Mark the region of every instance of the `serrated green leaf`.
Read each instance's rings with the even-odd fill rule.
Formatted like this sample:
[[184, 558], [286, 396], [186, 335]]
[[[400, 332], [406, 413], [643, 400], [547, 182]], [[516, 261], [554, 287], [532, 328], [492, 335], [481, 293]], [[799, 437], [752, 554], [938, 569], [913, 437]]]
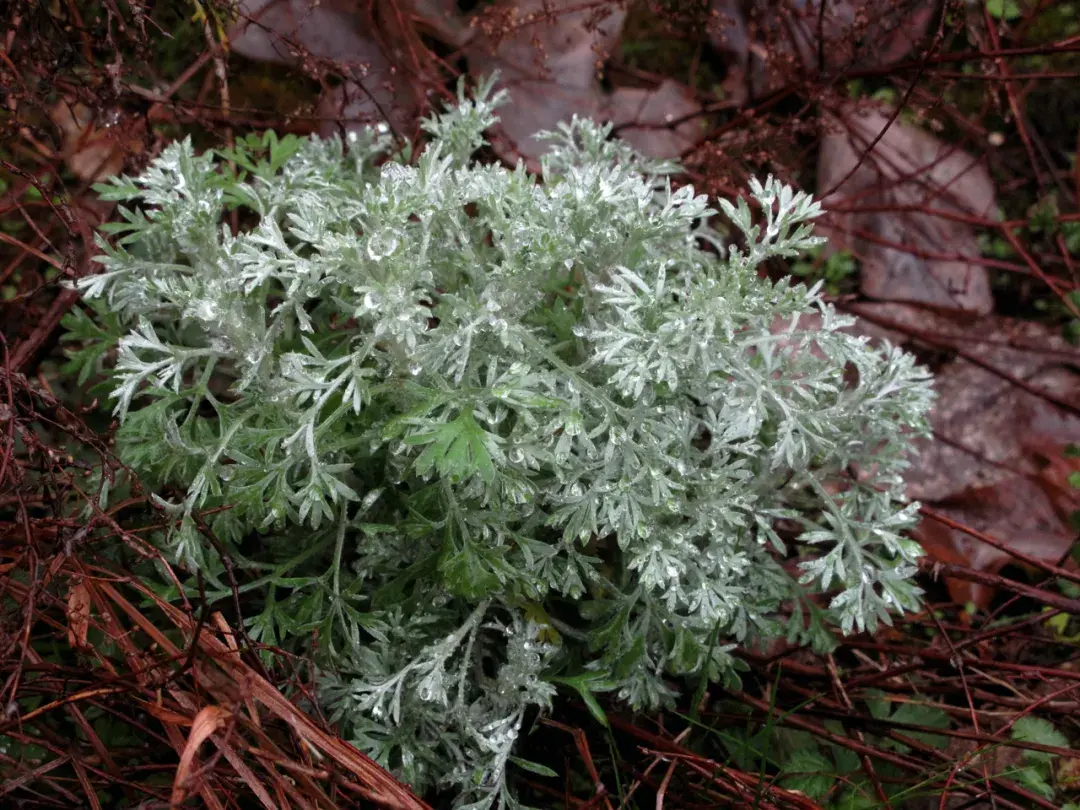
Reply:
[[[949, 716], [941, 709], [934, 706], [918, 703], [903, 702], [898, 704], [890, 718], [892, 722], [923, 726], [934, 728], [947, 729], [950, 724]], [[900, 732], [935, 748], [944, 749], [948, 744], [950, 738], [940, 735], [930, 733], [905, 729]], [[907, 746], [897, 745], [898, 750], [907, 750]]]
[[824, 799], [838, 782], [835, 767], [831, 760], [815, 748], [804, 748], [793, 751], [781, 765], [782, 785], [789, 790], [798, 790], [816, 801]]
[[415, 466], [417, 473], [423, 477], [433, 471], [454, 481], [462, 481], [477, 474], [485, 483], [491, 483], [495, 476], [495, 469], [491, 454], [497, 447], [500, 439], [481, 428], [469, 411], [462, 411], [454, 420], [437, 426], [428, 431], [415, 434], [405, 439], [406, 444], [427, 445], [417, 460]]
[[[1062, 748], [1071, 748], [1068, 739], [1049, 721], [1041, 717], [1026, 715], [1017, 719], [1011, 730], [1011, 737], [1015, 740]], [[1024, 750], [1024, 758], [1034, 762], [1050, 762], [1055, 755], [1044, 752]]]
[[459, 546], [452, 545], [439, 564], [445, 586], [451, 593], [472, 600], [478, 600], [488, 597], [516, 573], [512, 567], [507, 564], [505, 557], [506, 549], [497, 547], [491, 548], [482, 547], [467, 537]]
[[1042, 771], [1042, 767], [1035, 765], [1027, 765], [1010, 768], [1003, 774], [1008, 778], [1014, 780], [1021, 786], [1043, 798], [1049, 800], [1054, 798], [1054, 790], [1047, 780]]

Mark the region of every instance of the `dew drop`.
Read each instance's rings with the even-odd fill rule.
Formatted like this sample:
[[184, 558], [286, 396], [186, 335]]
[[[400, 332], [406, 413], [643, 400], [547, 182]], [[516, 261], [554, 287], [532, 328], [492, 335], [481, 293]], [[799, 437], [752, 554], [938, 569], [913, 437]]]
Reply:
[[377, 261], [391, 255], [397, 249], [399, 242], [398, 238], [395, 234], [389, 233], [375, 233], [369, 238], [367, 248], [368, 255], [373, 261]]

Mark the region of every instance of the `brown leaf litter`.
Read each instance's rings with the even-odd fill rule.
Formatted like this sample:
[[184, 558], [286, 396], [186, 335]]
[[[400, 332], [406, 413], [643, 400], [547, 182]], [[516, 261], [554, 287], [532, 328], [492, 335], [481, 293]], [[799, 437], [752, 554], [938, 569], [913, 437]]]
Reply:
[[[845, 307], [860, 318], [860, 330], [922, 352], [935, 352], [947, 359], [934, 370], [937, 399], [931, 416], [934, 438], [920, 441], [912, 469], [905, 476], [910, 497], [932, 504], [936, 512], [1000, 540], [1007, 548], [1051, 565], [1063, 563], [1077, 536], [1070, 517], [1080, 506], [1080, 492], [1069, 484], [1069, 474], [1080, 470], [1080, 460], [1066, 455], [1067, 446], [1080, 442], [1080, 378], [1073, 369], [1080, 367], [1080, 350], [1046, 327], [1033, 322], [994, 316], [973, 318], [895, 303], [858, 303]], [[994, 573], [1018, 562], [1013, 554], [993, 547], [963, 531], [927, 517], [916, 534], [932, 558]], [[982, 585], [949, 581], [952, 598], [985, 608], [994, 592]]]
[[568, 0], [504, 0], [469, 18], [443, 0], [421, 0], [399, 6], [384, 0], [369, 7], [353, 0], [314, 3], [309, 0], [245, 0], [240, 5], [240, 19], [230, 30], [231, 51], [248, 58], [304, 67], [317, 73], [333, 67], [347, 76], [344, 82], [323, 94], [319, 107], [323, 135], [335, 131], [338, 121], [348, 130], [385, 120], [397, 133], [411, 134], [428, 101], [428, 90], [439, 85], [431, 55], [411, 24], [401, 16], [406, 13], [432, 36], [462, 50], [474, 77], [498, 72], [501, 86], [511, 90], [510, 100], [501, 110], [493, 144], [501, 156], [512, 162], [521, 157], [532, 164], [550, 147], [533, 137], [541, 130], [550, 130], [575, 115], [613, 122], [622, 137], [653, 157], [675, 157], [696, 145], [704, 135], [703, 123], [695, 118], [702, 106], [682, 84], [666, 80], [653, 89], [617, 88], [610, 93], [601, 87], [597, 66], [617, 47], [627, 11], [620, 5], [582, 8]]
[[131, 127], [129, 122], [124, 122], [119, 111], [98, 113], [73, 97], [59, 99], [49, 112], [50, 117], [62, 136], [61, 156], [72, 173], [85, 182], [98, 182], [121, 172], [128, 157], [142, 150], [138, 127]]
[[242, 0], [238, 8], [238, 21], [228, 30], [231, 51], [254, 60], [302, 67], [308, 72], [320, 76], [331, 70], [338, 72], [345, 80], [325, 92], [318, 106], [324, 136], [334, 131], [338, 121], [349, 129], [384, 121], [405, 137], [412, 134], [419, 112], [426, 82], [430, 81], [430, 56], [414, 27], [401, 16], [402, 8], [392, 0], [362, 3], [357, 0]]
[[512, 161], [521, 156], [535, 167], [537, 159], [550, 147], [534, 137], [539, 131], [552, 130], [575, 115], [614, 123], [620, 136], [651, 157], [674, 158], [696, 145], [704, 135], [702, 122], [694, 117], [702, 107], [683, 86], [668, 79], [654, 89], [618, 88], [609, 94], [601, 85], [598, 69], [606, 56], [618, 47], [627, 10], [618, 4], [594, 8], [566, 0], [501, 0], [479, 19], [481, 32], [466, 49], [470, 72], [475, 75], [500, 74], [499, 86], [510, 90], [510, 99], [501, 111], [495, 145], [501, 156]]
[[871, 299], [903, 301], [987, 315], [993, 304], [987, 270], [977, 262], [980, 252], [973, 226], [948, 215], [991, 218], [996, 215], [996, 190], [986, 168], [979, 160], [915, 126], [896, 120], [891, 110], [848, 105], [826, 119], [818, 160], [818, 196], [829, 215], [818, 232], [829, 238], [829, 251], [850, 250], [860, 261], [861, 292]]
[[724, 89], [741, 103], [748, 98], [760, 98], [802, 77], [815, 76], [821, 69], [831, 75], [850, 70], [886, 67], [906, 57], [924, 37], [935, 12], [934, 5], [923, 0], [828, 0], [824, 3], [814, 0], [713, 0], [709, 36], [713, 46], [728, 62], [730, 79]]

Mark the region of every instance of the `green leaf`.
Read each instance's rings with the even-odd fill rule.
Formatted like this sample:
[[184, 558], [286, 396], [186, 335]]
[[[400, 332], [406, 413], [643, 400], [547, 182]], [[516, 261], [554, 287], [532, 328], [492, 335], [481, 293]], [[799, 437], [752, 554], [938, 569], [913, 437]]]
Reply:
[[817, 802], [824, 799], [837, 783], [835, 768], [831, 760], [815, 748], [802, 748], [792, 752], [790, 756], [781, 765], [782, 784], [785, 788], [801, 792]]
[[[830, 743], [828, 747], [837, 768], [837, 773], [847, 775], [859, 772], [862, 766], [858, 754], [848, 748]], [[842, 724], [834, 720], [826, 720], [823, 725], [832, 733], [843, 735], [845, 730]]]
[[460, 482], [477, 475], [486, 483], [491, 483], [495, 477], [495, 468], [491, 452], [498, 452], [499, 438], [481, 428], [470, 411], [464, 410], [452, 421], [441, 424], [428, 431], [415, 434], [405, 439], [405, 444], [428, 445], [415, 462], [416, 472], [423, 477], [433, 470], [454, 482]]
[[886, 720], [890, 716], [892, 709], [892, 704], [883, 691], [875, 689], [868, 689], [866, 693], [865, 701], [868, 709], [872, 717], [881, 720]]
[[[1074, 644], [1080, 643], [1080, 631], [1074, 630], [1069, 632], [1073, 625], [1073, 617], [1068, 614], [1059, 614], [1047, 619], [1043, 624], [1051, 630], [1053, 636], [1057, 641]], [[1057, 580], [1057, 584], [1069, 598], [1080, 598], [1080, 586], [1064, 580]], [[1051, 608], [1045, 608], [1047, 612]]]
[[[1062, 748], [1071, 748], [1068, 739], [1050, 722], [1043, 718], [1030, 715], [1025, 715], [1017, 720], [1011, 728], [1011, 737], [1015, 740]], [[1033, 762], [1050, 762], [1055, 755], [1044, 752], [1025, 750], [1024, 757]]]
[[756, 729], [749, 725], [745, 728], [731, 727], [722, 733], [716, 732], [730, 758], [741, 770], [758, 771], [762, 769], [762, 763], [773, 764], [777, 753], [770, 744], [770, 736], [765, 729]]
[[469, 538], [465, 538], [457, 548], [452, 542], [449, 552], [440, 560], [439, 567], [446, 587], [454, 594], [471, 600], [484, 599], [500, 588], [506, 581], [515, 576], [515, 571], [505, 560], [506, 547], [482, 547]]
[[552, 682], [570, 687], [577, 692], [594, 718], [605, 728], [609, 727], [609, 722], [603, 709], [595, 697], [594, 692], [600, 692], [609, 691], [614, 688], [614, 684], [604, 679], [604, 677], [595, 673], [584, 673], [577, 676], [551, 678]]
[[395, 576], [386, 580], [374, 593], [371, 598], [372, 606], [377, 609], [384, 610], [407, 602], [406, 595], [412, 585], [412, 591], [420, 591], [425, 587], [424, 582], [426, 578], [438, 573], [441, 556], [437, 551], [420, 557]]
[[1014, 780], [1023, 787], [1041, 797], [1049, 800], [1054, 798], [1054, 789], [1047, 781], [1040, 766], [1028, 765], [1008, 769], [1003, 775]]
[[881, 804], [873, 792], [873, 788], [867, 782], [860, 782], [844, 791], [834, 804], [830, 805], [830, 810], [880, 810]]
[[986, 0], [986, 7], [989, 14], [994, 18], [1000, 20], [1011, 21], [1021, 17], [1023, 13], [1016, 0]]
[[603, 709], [598, 702], [592, 692], [585, 689], [579, 689], [579, 693], [589, 711], [592, 715], [603, 727], [609, 727], [609, 722]]
[[645, 640], [642, 635], [638, 635], [634, 640], [629, 650], [618, 658], [613, 672], [614, 676], [617, 680], [622, 680], [628, 677], [639, 664], [645, 656]]
[[[944, 729], [949, 728], [950, 722], [948, 714], [941, 709], [928, 705], [903, 702], [899, 704], [890, 719], [894, 722]], [[925, 732], [902, 729], [901, 733], [935, 748], [944, 749], [948, 744], [948, 737]], [[897, 750], [907, 751], [907, 746], [897, 745]]]
[[542, 764], [523, 759], [515, 756], [511, 756], [510, 761], [519, 767], [530, 772], [545, 777], [556, 778], [560, 775], [556, 771]]

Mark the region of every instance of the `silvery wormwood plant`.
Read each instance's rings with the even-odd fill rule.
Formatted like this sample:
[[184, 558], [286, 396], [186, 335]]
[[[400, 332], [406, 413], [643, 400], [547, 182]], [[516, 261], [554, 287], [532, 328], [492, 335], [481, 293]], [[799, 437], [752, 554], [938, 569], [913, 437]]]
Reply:
[[819, 206], [773, 180], [751, 186], [762, 213], [720, 201], [744, 247], [728, 246], [708, 223], [714, 213], [689, 186], [672, 191], [669, 165], [648, 162], [609, 138], [610, 128], [577, 119], [553, 134], [540, 181], [523, 170], [472, 162], [497, 103], [488, 86], [424, 123], [429, 142], [417, 157], [376, 128], [346, 139], [250, 137], [232, 150], [196, 155], [189, 141], [171, 144], [138, 178], [117, 178], [98, 190], [105, 199], [136, 203], [99, 241], [103, 272], [77, 282], [97, 317], [73, 313], [68, 337], [83, 344], [72, 363], [85, 377], [107, 365], [120, 458], [157, 490], [176, 527], [162, 540], [188, 571], [200, 572], [212, 597], [227, 594], [221, 561], [203, 531], [212, 529], [240, 572], [248, 635], [262, 643], [315, 653], [336, 716], [354, 743], [418, 788], [451, 787], [468, 808], [516, 805], [506, 781], [513, 745], [531, 708], [548, 706], [558, 686], [575, 689], [598, 714], [593, 692], [611, 691], [635, 708], [664, 704], [681, 678], [738, 683], [735, 646], [785, 634], [794, 642], [828, 646], [828, 624], [868, 631], [919, 601], [911, 579], [919, 547], [901, 534], [914, 518], [899, 481], [912, 435], [925, 435], [930, 381], [909, 356], [892, 347], [872, 348], [811, 289], [761, 277], [761, 263], [818, 245], [809, 225]]

